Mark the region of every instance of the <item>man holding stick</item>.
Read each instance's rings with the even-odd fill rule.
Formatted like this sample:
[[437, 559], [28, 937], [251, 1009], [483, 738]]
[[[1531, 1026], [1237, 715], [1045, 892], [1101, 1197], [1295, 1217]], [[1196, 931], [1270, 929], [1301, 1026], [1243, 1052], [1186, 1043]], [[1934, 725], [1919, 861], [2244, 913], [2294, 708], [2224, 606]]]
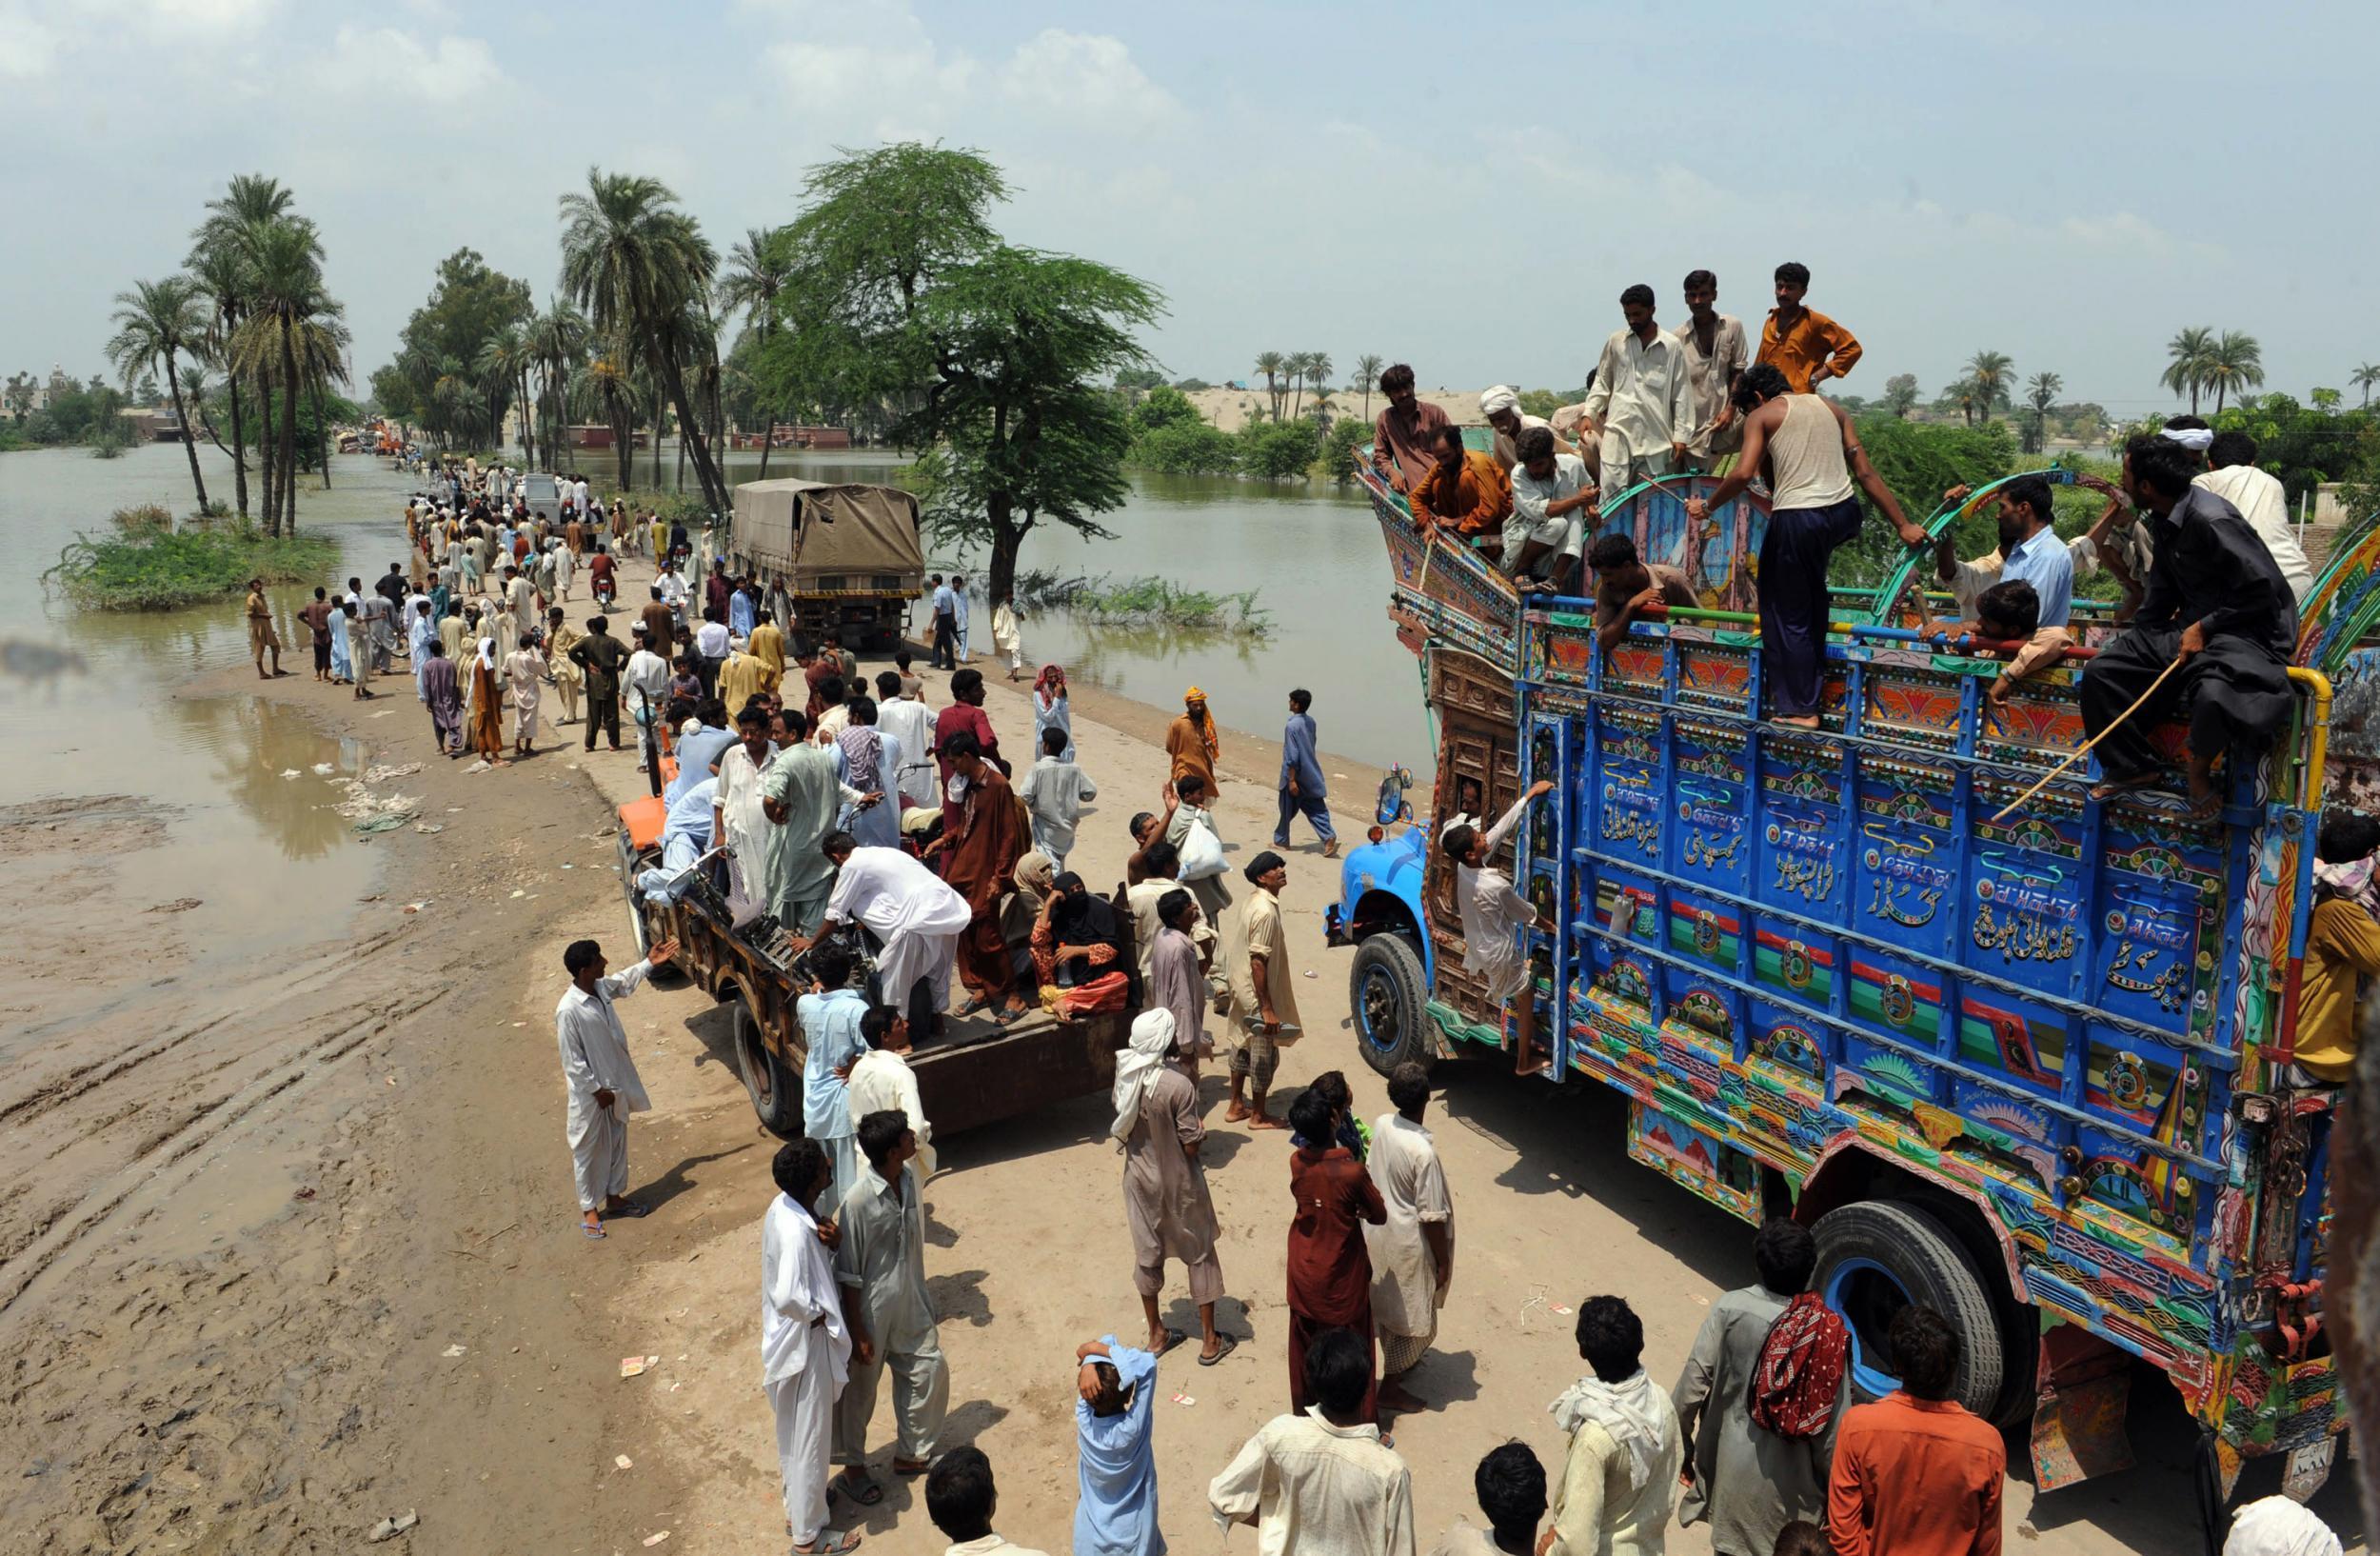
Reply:
[[2292, 595], [2269, 551], [2231, 504], [2191, 482], [2198, 469], [2191, 452], [2157, 436], [2135, 437], [2127, 447], [2123, 478], [2126, 490], [2149, 520], [2154, 552], [2145, 597], [2129, 629], [2101, 651], [2084, 672], [2079, 698], [2086, 728], [2099, 756], [2104, 780], [2092, 793], [2099, 800], [2157, 783], [2163, 767], [2147, 730], [2186, 708], [2189, 711], [2188, 779], [2193, 819], [2210, 819], [2221, 805], [2212, 771], [2216, 759], [2230, 754], [2227, 781], [2258, 757], [2290, 714], [2287, 666], [2298, 630]]

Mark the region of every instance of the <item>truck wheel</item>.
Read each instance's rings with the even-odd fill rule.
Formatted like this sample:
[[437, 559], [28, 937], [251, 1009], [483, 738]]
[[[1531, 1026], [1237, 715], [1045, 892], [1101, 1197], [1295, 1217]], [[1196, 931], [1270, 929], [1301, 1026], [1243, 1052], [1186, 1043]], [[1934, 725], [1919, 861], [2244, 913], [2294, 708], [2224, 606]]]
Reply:
[[2003, 1428], [2030, 1422], [2037, 1407], [2036, 1375], [2040, 1334], [2038, 1310], [2009, 1290], [2001, 1273], [2005, 1267], [2003, 1254], [1974, 1204], [1934, 1185], [1917, 1185], [1906, 1190], [1907, 1202], [1938, 1220], [1970, 1256], [1999, 1316], [2002, 1340], [2002, 1385], [1995, 1407], [1985, 1419]]
[[1954, 1234], [1934, 1216], [1902, 1201], [1875, 1200], [1842, 1206], [1816, 1222], [1817, 1262], [1812, 1284], [1852, 1330], [1848, 1369], [1859, 1399], [1877, 1400], [1899, 1385], [1886, 1338], [1892, 1319], [1908, 1305], [1922, 1304], [1941, 1314], [1961, 1336], [1961, 1353], [1952, 1398], [1987, 1420], [2000, 1400], [2004, 1371], [2002, 1319], [1984, 1280]]
[[732, 1039], [743, 1077], [761, 1125], [787, 1141], [803, 1135], [803, 1094], [797, 1078], [790, 1075], [782, 1058], [768, 1046], [766, 1035], [741, 996], [729, 1000]]
[[1435, 1056], [1427, 1033], [1427, 992], [1420, 957], [1403, 935], [1389, 930], [1372, 935], [1359, 943], [1351, 971], [1350, 1008], [1363, 1058], [1378, 1072], [1386, 1076], [1400, 1063], [1429, 1064]]

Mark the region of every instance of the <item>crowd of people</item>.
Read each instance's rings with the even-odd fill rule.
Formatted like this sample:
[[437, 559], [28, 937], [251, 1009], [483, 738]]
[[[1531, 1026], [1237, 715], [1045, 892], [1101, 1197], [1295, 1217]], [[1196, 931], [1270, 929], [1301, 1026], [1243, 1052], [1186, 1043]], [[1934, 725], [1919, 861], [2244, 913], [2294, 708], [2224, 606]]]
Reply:
[[[1040, 667], [1016, 779], [968, 654], [964, 579], [934, 579], [928, 639], [949, 700], [937, 709], [905, 650], [870, 681], [845, 648], [790, 635], [791, 604], [689, 536], [565, 481], [559, 518], [529, 514], [516, 471], [431, 467], [442, 496], [407, 509], [407, 561], [303, 608], [320, 679], [364, 695], [406, 660], [441, 749], [499, 765], [536, 748], [544, 694], [619, 750], [624, 709], [666, 815], [655, 894], [711, 870], [741, 925], [772, 916], [802, 961], [802, 1135], [777, 1152], [762, 1229], [762, 1366], [795, 1551], [848, 1553], [885, 1488], [869, 1474], [869, 1432], [889, 1374], [894, 1475], [922, 1477], [926, 1512], [959, 1556], [1005, 1548], [989, 1457], [945, 1438], [950, 1382], [926, 1278], [922, 1193], [936, 1155], [908, 1054], [957, 1018], [1137, 1011], [1115, 1067], [1112, 1126], [1140, 1328], [1086, 1341], [1077, 1350], [1078, 1552], [1161, 1553], [1155, 1397], [1164, 1357], [1217, 1366], [1243, 1343], [1217, 1319], [1226, 1291], [1198, 1079], [1223, 1045], [1227, 1124], [1287, 1134], [1282, 1412], [1203, 1484], [1214, 1518], [1256, 1526], [1259, 1550], [1413, 1554], [1423, 1537], [1390, 1426], [1426, 1405], [1404, 1382], [1430, 1353], [1456, 1273], [1456, 1195], [1428, 1127], [1429, 1076], [1402, 1065], [1368, 1121], [1342, 1073], [1324, 1072], [1275, 1110], [1279, 1052], [1300, 1036], [1294, 964], [1282, 918], [1292, 820], [1305, 816], [1322, 858], [1338, 854], [1309, 691], [1289, 692], [1272, 845], [1231, 874], [1216, 812], [1221, 736], [1204, 692], [1193, 686], [1164, 737], [1169, 774], [1153, 808], [1133, 813], [1122, 900], [1100, 898], [1067, 864], [1097, 782], [1080, 762], [1064, 669]], [[2005, 1453], [1998, 1431], [1954, 1401], [1959, 1337], [1943, 1314], [1909, 1307], [1887, 1336], [1901, 1386], [1875, 1403], [1853, 1403], [1845, 1323], [1809, 1288], [1816, 1255], [1807, 1228], [1777, 1219], [1752, 1239], [1752, 1282], [1717, 1300], [1672, 1387], [1645, 1373], [1643, 1324], [1622, 1296], [1588, 1293], [1576, 1305], [1580, 1377], [1547, 1406], [1567, 1445], [1557, 1466], [1508, 1441], [1478, 1462], [1478, 1524], [1453, 1518], [1435, 1550], [1534, 1556], [1659, 1552], [1671, 1524], [1706, 1524], [1721, 1556], [1932, 1556], [1999, 1549]], [[1857, 528], [1859, 487], [1914, 541], [1838, 409], [1811, 391], [1858, 360], [1849, 332], [1800, 305], [1807, 273], [1784, 266], [1756, 362], [1706, 271], [1687, 277], [1688, 324], [1661, 333], [1649, 289], [1631, 288], [1587, 401], [1557, 428], [1522, 415], [1503, 389], [1482, 403], [1498, 448], [1477, 451], [1391, 368], [1377, 456], [1421, 523], [1482, 540], [1518, 580], [1575, 589], [1590, 569], [1607, 643], [1651, 605], [1691, 600], [1692, 580], [1641, 560], [1622, 536], [1581, 543], [1597, 489], [1732, 454], [1715, 507], [1761, 473], [1775, 500], [1759, 578], [1777, 717], [1815, 724], [1828, 554]], [[2121, 583], [2147, 650], [2101, 654], [2085, 679], [2086, 712], [2131, 693], [2168, 651], [2201, 660], [2192, 765], [2261, 728], [2267, 641], [2298, 584], [2263, 542], [2252, 450], [2210, 449], [2186, 424], [2126, 450], [2125, 488], [2154, 531], [2145, 542], [2120, 504], [2071, 548], [2049, 540], [2046, 484], [2001, 488], [1997, 553], [1938, 562], [1973, 636], [2005, 646], [2011, 684], [2061, 653], [2074, 569], [2101, 565]], [[556, 1020], [583, 1234], [645, 1212], [628, 1194], [629, 1122], [650, 1105], [615, 1007], [678, 953], [668, 941], [616, 975], [593, 940], [571, 944]], [[1507, 991], [1526, 974], [1515, 930], [1534, 912], [1493, 860], [1538, 785], [1497, 820], [1460, 818], [1444, 831], [1473, 968]], [[2379, 827], [2327, 832], [2308, 1002], [2327, 946], [2339, 967], [2380, 971]], [[2275, 1498], [2240, 1514], [2235, 1552], [2337, 1550], [2301, 1507]], [[623, 641], [610, 630], [620, 557], [650, 552], [659, 569]], [[1165, 1326], [1160, 1302], [1177, 1262], [1199, 1321], [1197, 1337]], [[277, 673], [279, 647], [257, 589], [248, 606], [259, 674]], [[2344, 1063], [2317, 1013], [2300, 1053], [2315, 1079]], [[1024, 672], [1014, 610], [997, 605], [993, 639], [1014, 680]], [[570, 621], [581, 571], [595, 613]], [[1517, 1063], [1538, 1066], [1524, 1018]]]

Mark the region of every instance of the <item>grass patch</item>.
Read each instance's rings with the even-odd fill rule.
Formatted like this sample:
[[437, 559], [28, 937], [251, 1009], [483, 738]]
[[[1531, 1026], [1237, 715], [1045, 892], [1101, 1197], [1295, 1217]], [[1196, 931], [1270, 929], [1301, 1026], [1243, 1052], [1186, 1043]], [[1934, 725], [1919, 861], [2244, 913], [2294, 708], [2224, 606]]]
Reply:
[[321, 577], [335, 569], [341, 550], [335, 539], [318, 533], [271, 539], [253, 530], [198, 521], [177, 529], [162, 509], [121, 509], [110, 520], [116, 533], [103, 536], [81, 535], [62, 551], [59, 562], [43, 576], [81, 608], [129, 611], [172, 609], [242, 596], [248, 579], [260, 576], [272, 585]]
[[1270, 614], [1258, 605], [1258, 590], [1219, 594], [1180, 588], [1163, 579], [1150, 575], [1113, 583], [1108, 577], [1066, 576], [1036, 570], [1020, 574], [1015, 596], [1024, 610], [1062, 609], [1100, 624], [1171, 628], [1260, 638], [1270, 634]]

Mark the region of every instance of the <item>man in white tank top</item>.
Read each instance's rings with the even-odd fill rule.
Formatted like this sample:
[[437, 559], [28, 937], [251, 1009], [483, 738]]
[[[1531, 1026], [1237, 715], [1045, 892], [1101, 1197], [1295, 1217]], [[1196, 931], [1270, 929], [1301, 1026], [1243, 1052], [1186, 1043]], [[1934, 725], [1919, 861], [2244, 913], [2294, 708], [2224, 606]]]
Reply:
[[1689, 521], [1699, 524], [1715, 509], [1736, 498], [1766, 467], [1773, 507], [1758, 558], [1758, 609], [1762, 645], [1762, 676], [1769, 687], [1773, 716], [1781, 724], [1818, 728], [1828, 606], [1827, 570], [1832, 552], [1856, 535], [1862, 518], [1856, 491], [1864, 491], [1912, 547], [1927, 543], [1926, 530], [1910, 521], [1868, 460], [1849, 415], [1820, 395], [1791, 393], [1780, 371], [1764, 362], [1745, 372], [1732, 398], [1745, 415], [1743, 447], [1732, 473], [1704, 499], [1688, 499]]

